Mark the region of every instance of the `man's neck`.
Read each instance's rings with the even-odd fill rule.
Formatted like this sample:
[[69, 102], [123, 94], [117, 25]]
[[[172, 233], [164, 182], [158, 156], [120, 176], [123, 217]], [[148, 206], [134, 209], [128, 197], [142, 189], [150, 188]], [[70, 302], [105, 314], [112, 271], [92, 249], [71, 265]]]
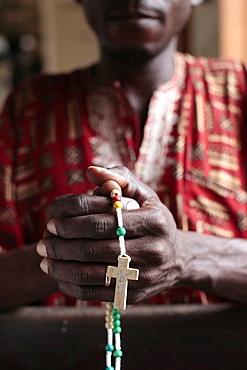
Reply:
[[95, 81], [101, 85], [106, 85], [115, 81], [119, 81], [122, 87], [128, 90], [136, 91], [136, 93], [145, 91], [150, 93], [159, 85], [170, 80], [174, 72], [175, 67], [174, 60], [174, 54], [176, 50], [176, 45], [172, 42], [166, 49], [151, 59], [145, 60], [139, 60], [135, 58], [131, 59], [120, 56], [102, 51], [102, 55], [100, 63], [96, 66], [95, 73]]

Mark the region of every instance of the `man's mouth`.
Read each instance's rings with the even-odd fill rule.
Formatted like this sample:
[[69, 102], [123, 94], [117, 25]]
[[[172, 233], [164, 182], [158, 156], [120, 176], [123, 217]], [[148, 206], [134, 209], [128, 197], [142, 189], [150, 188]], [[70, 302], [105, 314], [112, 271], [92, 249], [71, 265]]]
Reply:
[[161, 20], [162, 18], [161, 14], [155, 11], [149, 10], [111, 10], [107, 15], [108, 19], [111, 21], [116, 22], [121, 21], [128, 22], [142, 20]]

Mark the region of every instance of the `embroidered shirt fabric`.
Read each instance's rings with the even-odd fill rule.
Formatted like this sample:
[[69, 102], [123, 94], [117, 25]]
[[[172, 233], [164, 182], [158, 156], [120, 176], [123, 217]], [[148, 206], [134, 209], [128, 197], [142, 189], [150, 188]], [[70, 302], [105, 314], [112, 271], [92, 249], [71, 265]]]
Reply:
[[[94, 187], [86, 178], [86, 169], [91, 165], [107, 166], [124, 165], [136, 174], [139, 179], [153, 188], [172, 213], [179, 228], [229, 238], [247, 238], [247, 177], [246, 173], [247, 155], [247, 82], [245, 66], [238, 62], [218, 59], [196, 58], [178, 53], [176, 57], [176, 69], [172, 80], [158, 87], [151, 98], [142, 141], [138, 118], [131, 108], [124, 90], [117, 81], [105, 87], [94, 86], [93, 67], [67, 74], [49, 75], [40, 75], [16, 88], [7, 101], [0, 118], [0, 243], [1, 253], [41, 240], [46, 221], [46, 211], [48, 203], [56, 196], [69, 193], [92, 193]], [[185, 290], [172, 292], [155, 297], [154, 302], [201, 301], [200, 293]]]

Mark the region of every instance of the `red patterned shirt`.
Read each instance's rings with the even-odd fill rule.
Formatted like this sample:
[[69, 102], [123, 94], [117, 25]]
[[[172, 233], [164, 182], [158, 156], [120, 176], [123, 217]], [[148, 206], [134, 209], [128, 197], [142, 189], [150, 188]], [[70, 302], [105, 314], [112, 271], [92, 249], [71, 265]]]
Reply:
[[[176, 68], [173, 78], [167, 83], [159, 86], [151, 98], [142, 141], [138, 117], [134, 112], [121, 85], [116, 81], [105, 87], [95, 86], [93, 75], [94, 67], [75, 71], [69, 74], [40, 75], [16, 88], [8, 99], [0, 118], [0, 247], [2, 252], [38, 241], [42, 236], [46, 221], [46, 209], [50, 201], [58, 195], [69, 193], [91, 193], [93, 186], [86, 178], [86, 169], [91, 165], [107, 166], [124, 165], [134, 172], [138, 178], [153, 188], [171, 211], [179, 228], [229, 238], [247, 238], [247, 100], [247, 88], [246, 67], [240, 63], [228, 60], [197, 58], [177, 53], [176, 58]], [[187, 291], [161, 296], [160, 301], [198, 300], [198, 294]]]

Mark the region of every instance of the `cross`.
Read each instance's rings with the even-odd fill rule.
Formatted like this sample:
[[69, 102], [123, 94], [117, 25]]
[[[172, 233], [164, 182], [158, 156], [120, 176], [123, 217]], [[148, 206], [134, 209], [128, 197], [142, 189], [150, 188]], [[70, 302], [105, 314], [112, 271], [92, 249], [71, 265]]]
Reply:
[[112, 278], [116, 278], [116, 284], [114, 300], [114, 309], [119, 309], [126, 310], [127, 292], [128, 280], [138, 280], [139, 274], [139, 270], [137, 269], [129, 268], [129, 264], [131, 259], [127, 254], [126, 256], [120, 255], [118, 258], [118, 267], [112, 266], [108, 266], [106, 274], [106, 280], [105, 285], [109, 287]]

